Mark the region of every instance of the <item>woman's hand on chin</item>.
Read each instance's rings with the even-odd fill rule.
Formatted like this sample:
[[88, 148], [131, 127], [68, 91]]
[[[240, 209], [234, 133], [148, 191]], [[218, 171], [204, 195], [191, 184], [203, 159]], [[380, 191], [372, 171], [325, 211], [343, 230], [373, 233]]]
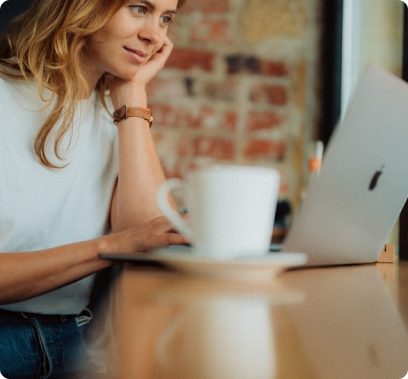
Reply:
[[168, 37], [166, 37], [163, 46], [156, 52], [152, 56], [147, 62], [140, 67], [132, 81], [137, 83], [141, 83], [146, 86], [149, 81], [163, 68], [173, 48], [173, 44]]
[[159, 72], [164, 66], [173, 48], [173, 44], [167, 36], [164, 43], [164, 44], [146, 63], [140, 66], [133, 78], [128, 80], [116, 77], [110, 76], [108, 81], [112, 102], [115, 110], [125, 104], [127, 105], [145, 107], [147, 103], [146, 94], [146, 86]]

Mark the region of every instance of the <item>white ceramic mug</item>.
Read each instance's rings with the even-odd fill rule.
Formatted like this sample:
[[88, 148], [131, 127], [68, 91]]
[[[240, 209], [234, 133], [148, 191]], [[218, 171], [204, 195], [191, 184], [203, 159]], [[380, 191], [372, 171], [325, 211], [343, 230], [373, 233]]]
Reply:
[[[176, 229], [190, 239], [194, 247], [194, 251], [211, 258], [229, 259], [242, 255], [260, 254], [267, 253], [270, 245], [279, 187], [279, 174], [277, 170], [263, 167], [232, 165], [215, 165], [207, 168], [189, 172], [185, 181], [178, 179], [170, 179], [164, 182], [158, 193], [158, 205], [162, 212], [172, 223]], [[180, 216], [168, 202], [168, 195], [170, 191], [182, 187], [189, 215], [187, 221]]]

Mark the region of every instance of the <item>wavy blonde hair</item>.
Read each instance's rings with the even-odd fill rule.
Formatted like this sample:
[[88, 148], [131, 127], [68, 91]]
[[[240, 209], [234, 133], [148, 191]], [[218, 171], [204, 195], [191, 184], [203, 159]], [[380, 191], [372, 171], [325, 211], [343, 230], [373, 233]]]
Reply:
[[[129, 0], [36, 0], [29, 10], [14, 20], [0, 38], [0, 74], [12, 79], [31, 80], [37, 82], [40, 97], [48, 106], [55, 97], [55, 104], [49, 115], [36, 136], [34, 143], [34, 150], [42, 164], [51, 168], [61, 168], [50, 161], [46, 153], [46, 146], [51, 132], [60, 119], [61, 123], [57, 131], [54, 144], [54, 153], [58, 160], [63, 161], [59, 149], [63, 137], [71, 127], [78, 100], [88, 95], [87, 82], [80, 67], [80, 59], [82, 50], [86, 45], [88, 37], [104, 26], [117, 10]], [[105, 77], [101, 77], [96, 87], [100, 99], [105, 106], [105, 95], [107, 88]], [[44, 90], [50, 90], [53, 94], [53, 98], [45, 100]], [[179, 0], [178, 8], [186, 1]]]

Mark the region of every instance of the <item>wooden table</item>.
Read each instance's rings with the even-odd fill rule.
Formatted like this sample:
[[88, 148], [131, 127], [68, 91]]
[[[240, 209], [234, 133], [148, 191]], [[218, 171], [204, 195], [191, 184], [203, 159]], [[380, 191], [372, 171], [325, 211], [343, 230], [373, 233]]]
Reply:
[[108, 359], [113, 377], [123, 379], [256, 379], [291, 378], [354, 379], [396, 379], [401, 378], [408, 372], [408, 264], [401, 263], [290, 270], [273, 279], [258, 281], [227, 280], [203, 276], [194, 276], [150, 268], [126, 265], [117, 284], [115, 297], [118, 305], [114, 323], [115, 343]]

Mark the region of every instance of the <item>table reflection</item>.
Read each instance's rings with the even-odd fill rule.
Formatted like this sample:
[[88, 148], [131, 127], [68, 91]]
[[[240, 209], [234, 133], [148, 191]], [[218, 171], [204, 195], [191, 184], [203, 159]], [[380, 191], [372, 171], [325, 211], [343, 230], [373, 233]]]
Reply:
[[[286, 309], [279, 319], [285, 318], [285, 326], [277, 326], [281, 332], [281, 341], [290, 341], [288, 350], [284, 349], [285, 343], [279, 344], [280, 378], [296, 366], [301, 377], [314, 378], [402, 378], [408, 369], [408, 339], [407, 330], [393, 301], [377, 266], [373, 265], [357, 266], [299, 271], [286, 276], [285, 282], [301, 286], [306, 294], [308, 300]], [[301, 359], [300, 363], [290, 356], [294, 345]], [[301, 373], [308, 369], [308, 375]]]
[[228, 281], [202, 276], [192, 276], [131, 266], [126, 267], [116, 289], [116, 297], [119, 307], [115, 314], [115, 353], [108, 356], [114, 378], [218, 379], [335, 378], [402, 378], [408, 369], [408, 337], [406, 328], [376, 265], [351, 267], [293, 270], [267, 282]]

